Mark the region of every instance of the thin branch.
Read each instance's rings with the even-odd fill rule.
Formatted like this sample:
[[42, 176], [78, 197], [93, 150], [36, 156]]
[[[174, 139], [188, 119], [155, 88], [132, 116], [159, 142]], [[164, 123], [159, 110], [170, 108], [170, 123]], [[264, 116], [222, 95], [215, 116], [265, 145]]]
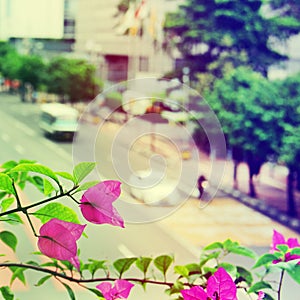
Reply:
[[78, 186], [74, 186], [73, 188], [68, 191], [52, 197], [48, 198], [46, 198], [38, 202], [25, 206], [21, 209], [19, 206], [16, 208], [0, 213], [0, 217], [3, 216], [13, 213], [23, 211], [21, 210], [26, 210], [26, 211], [37, 206], [47, 203], [65, 196], [67, 196], [74, 190], [78, 188]]
[[279, 284], [277, 294], [278, 294], [278, 298], [276, 299], [280, 300], [281, 298], [281, 292], [283, 280], [284, 274], [284, 270], [281, 271], [281, 272]]
[[[112, 281], [119, 279], [118, 277], [114, 278], [115, 277], [109, 277], [91, 278], [87, 279], [79, 278], [75, 278], [59, 272], [46, 268], [45, 268], [38, 266], [29, 264], [17, 263], [11, 263], [7, 262], [9, 263], [0, 263], [0, 267], [16, 267], [38, 271], [38, 272], [47, 273], [55, 277], [63, 279], [72, 282], [80, 284], [81, 283], [91, 283], [95, 282]], [[122, 278], [127, 280], [128, 281], [140, 283], [144, 283], [158, 285], [162, 285], [170, 287], [174, 286], [172, 282], [160, 281], [144, 279], [134, 278], [129, 277], [127, 278]]]

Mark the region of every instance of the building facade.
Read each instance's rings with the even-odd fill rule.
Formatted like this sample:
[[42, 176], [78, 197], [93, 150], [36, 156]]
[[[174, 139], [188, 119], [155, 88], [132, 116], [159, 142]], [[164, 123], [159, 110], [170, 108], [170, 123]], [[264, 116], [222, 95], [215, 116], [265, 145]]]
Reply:
[[88, 59], [97, 65], [98, 71], [100, 77], [109, 81], [116, 82], [146, 76], [162, 76], [167, 72], [171, 70], [173, 66], [173, 59], [165, 53], [163, 46], [163, 25], [165, 13], [175, 8], [178, 1], [156, 0], [147, 0], [127, 1], [113, 0], [109, 1], [103, 0], [89, 0], [88, 3], [84, 0], [78, 0], [78, 12], [76, 22], [76, 36], [75, 51]]
[[12, 42], [20, 52], [26, 54], [54, 54], [73, 51], [75, 38], [75, 19], [77, 11], [76, 4], [78, 0], [0, 0], [0, 39]]

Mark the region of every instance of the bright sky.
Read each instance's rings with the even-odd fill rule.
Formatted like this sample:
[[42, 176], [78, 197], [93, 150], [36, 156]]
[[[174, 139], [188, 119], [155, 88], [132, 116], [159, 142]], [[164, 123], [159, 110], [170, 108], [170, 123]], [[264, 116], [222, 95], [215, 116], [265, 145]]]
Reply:
[[9, 6], [6, 11], [10, 15], [6, 29], [10, 32], [9, 36], [18, 37], [24, 37], [31, 38], [29, 37], [42, 38], [62, 38], [63, 34], [63, 22], [64, 0], [6, 0]]

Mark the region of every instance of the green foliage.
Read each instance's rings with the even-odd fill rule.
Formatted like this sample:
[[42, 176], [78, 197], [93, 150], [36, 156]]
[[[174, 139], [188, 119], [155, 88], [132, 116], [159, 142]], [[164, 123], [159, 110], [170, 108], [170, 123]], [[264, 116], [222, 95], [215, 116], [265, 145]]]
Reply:
[[10, 288], [11, 287], [5, 286], [4, 286], [0, 288], [1, 293], [4, 299], [7, 300], [13, 300], [14, 298], [14, 296]]
[[[253, 293], [257, 294], [260, 290], [266, 291], [265, 299], [273, 299], [274, 291], [280, 290], [274, 281], [268, 280], [268, 276], [286, 272], [296, 283], [300, 285], [300, 267], [297, 259], [286, 262], [285, 258], [294, 255], [300, 255], [300, 247], [295, 247], [291, 249], [286, 245], [277, 245], [274, 253], [266, 253], [258, 257], [256, 253], [250, 249], [242, 246], [237, 242], [228, 239], [222, 242], [216, 241], [203, 248], [197, 261], [182, 265], [176, 265], [174, 257], [170, 255], [160, 255], [154, 258], [145, 256], [124, 258], [120, 258], [110, 263], [106, 260], [88, 258], [84, 262], [78, 249], [79, 268], [75, 267], [71, 261], [51, 258], [44, 262], [30, 260], [25, 263], [10, 262], [6, 256], [0, 263], [0, 268], [7, 268], [11, 271], [10, 284], [14, 284], [16, 279], [26, 285], [25, 271], [30, 270], [43, 274], [34, 286], [40, 287], [49, 279], [55, 279], [62, 283], [66, 290], [70, 299], [76, 299], [75, 292], [70, 284], [76, 282], [97, 297], [103, 298], [102, 293], [97, 289], [89, 286], [98, 282], [109, 281], [114, 281], [121, 278], [139, 284], [144, 288], [151, 284], [155, 284], [166, 287], [166, 292], [173, 299], [182, 299], [180, 290], [199, 285], [205, 288], [208, 280], [220, 267], [224, 268], [230, 275], [238, 288], [243, 288], [249, 294]], [[32, 215], [36, 217], [44, 224], [54, 217], [68, 222], [79, 223], [79, 219], [75, 211], [59, 202], [68, 197], [77, 204], [80, 203], [75, 197], [76, 192], [85, 190], [97, 182], [89, 182], [81, 183], [95, 167], [94, 163], [87, 162], [76, 165], [72, 173], [64, 172], [56, 172], [49, 168], [32, 161], [24, 160], [18, 162], [10, 161], [2, 165], [2, 172], [0, 172], [0, 202], [1, 206], [0, 219], [4, 224], [22, 224], [20, 214], [24, 214], [35, 236], [38, 237], [35, 230], [35, 224], [31, 220]], [[18, 192], [20, 186], [25, 187], [27, 182], [32, 183], [34, 187], [46, 195], [46, 198], [39, 201], [33, 201], [28, 205], [23, 205], [22, 200]], [[0, 240], [15, 252], [18, 244], [18, 236], [11, 231], [3, 230], [0, 234]], [[249, 269], [232, 263], [232, 256], [242, 256], [253, 260], [253, 267]], [[9, 287], [1, 286], [0, 290], [4, 299], [15, 299]], [[66, 189], [60, 179], [72, 184], [71, 188]], [[126, 277], [126, 273], [134, 274], [137, 269], [140, 276]], [[60, 187], [57, 191], [52, 184], [53, 180]], [[11, 191], [14, 191], [14, 196], [10, 198]], [[32, 254], [43, 255], [40, 251]], [[230, 254], [230, 261], [225, 260]], [[15, 207], [11, 208], [13, 203], [17, 203]], [[12, 189], [14, 183], [17, 189]], [[18, 250], [23, 248], [18, 245]], [[256, 272], [259, 267], [261, 272]], [[30, 175], [34, 173], [39, 175]]]
[[118, 273], [119, 274], [119, 278], [121, 278], [123, 274], [127, 271], [128, 271], [131, 266], [131, 265], [138, 259], [134, 257], [132, 258], [123, 258], [116, 260], [113, 264], [114, 267]]
[[91, 162], [82, 162], [75, 166], [74, 170], [73, 171], [73, 176], [75, 184], [77, 184], [81, 182], [95, 167], [96, 164]]
[[24, 83], [30, 83], [35, 90], [39, 88], [40, 85], [44, 82], [46, 66], [42, 58], [38, 56], [32, 56], [26, 55], [21, 57], [21, 63], [16, 78], [20, 80]]
[[[221, 59], [230, 64], [235, 68], [241, 65], [249, 65], [253, 69], [266, 75], [269, 66], [287, 58], [273, 49], [269, 41], [271, 37], [279, 41], [284, 41], [292, 35], [300, 32], [300, 23], [297, 14], [290, 14], [286, 16], [274, 13], [275, 16], [270, 18], [262, 9], [265, 1], [225, 1], [203, 0], [186, 0], [179, 8], [177, 12], [168, 13], [165, 24], [165, 29], [168, 43], [170, 47], [177, 47], [182, 54], [185, 65], [190, 67], [191, 74], [207, 72], [209, 69], [209, 65]], [[286, 5], [282, 2], [279, 6], [284, 12], [286, 9]], [[214, 70], [215, 75], [220, 75], [220, 67]], [[294, 6], [299, 10], [299, 4], [295, 4]]]
[[91, 100], [100, 92], [101, 88], [101, 83], [96, 81], [95, 74], [95, 67], [86, 61], [78, 59], [69, 59], [62, 57], [55, 57], [48, 63], [47, 68], [47, 74], [46, 85], [49, 93], [55, 93], [61, 95], [67, 95], [70, 101], [73, 102], [85, 100]]
[[8, 246], [15, 252], [16, 250], [17, 242], [17, 238], [12, 232], [8, 231], [4, 231], [0, 232], [0, 240]]
[[173, 261], [173, 258], [171, 256], [167, 255], [163, 255], [156, 257], [154, 260], [154, 264], [159, 271], [166, 277], [166, 273]]
[[152, 258], [146, 257], [139, 257], [136, 261], [136, 265], [138, 268], [139, 269], [143, 272], [144, 276], [145, 279], [146, 277], [146, 276], [149, 266], [152, 261]]
[[49, 221], [50, 219], [55, 218], [65, 221], [79, 224], [80, 222], [76, 213], [70, 208], [60, 203], [49, 203], [38, 210], [32, 213], [32, 215], [33, 215], [39, 219], [40, 219], [43, 224]]

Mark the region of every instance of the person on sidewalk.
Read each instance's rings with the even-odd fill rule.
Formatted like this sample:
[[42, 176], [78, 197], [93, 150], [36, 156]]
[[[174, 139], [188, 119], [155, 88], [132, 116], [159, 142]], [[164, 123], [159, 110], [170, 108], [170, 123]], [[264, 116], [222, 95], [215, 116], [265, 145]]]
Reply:
[[206, 187], [208, 182], [207, 181], [206, 177], [204, 175], [200, 175], [198, 178], [197, 182], [199, 194], [198, 198], [201, 199], [202, 196], [204, 192], [204, 188]]

